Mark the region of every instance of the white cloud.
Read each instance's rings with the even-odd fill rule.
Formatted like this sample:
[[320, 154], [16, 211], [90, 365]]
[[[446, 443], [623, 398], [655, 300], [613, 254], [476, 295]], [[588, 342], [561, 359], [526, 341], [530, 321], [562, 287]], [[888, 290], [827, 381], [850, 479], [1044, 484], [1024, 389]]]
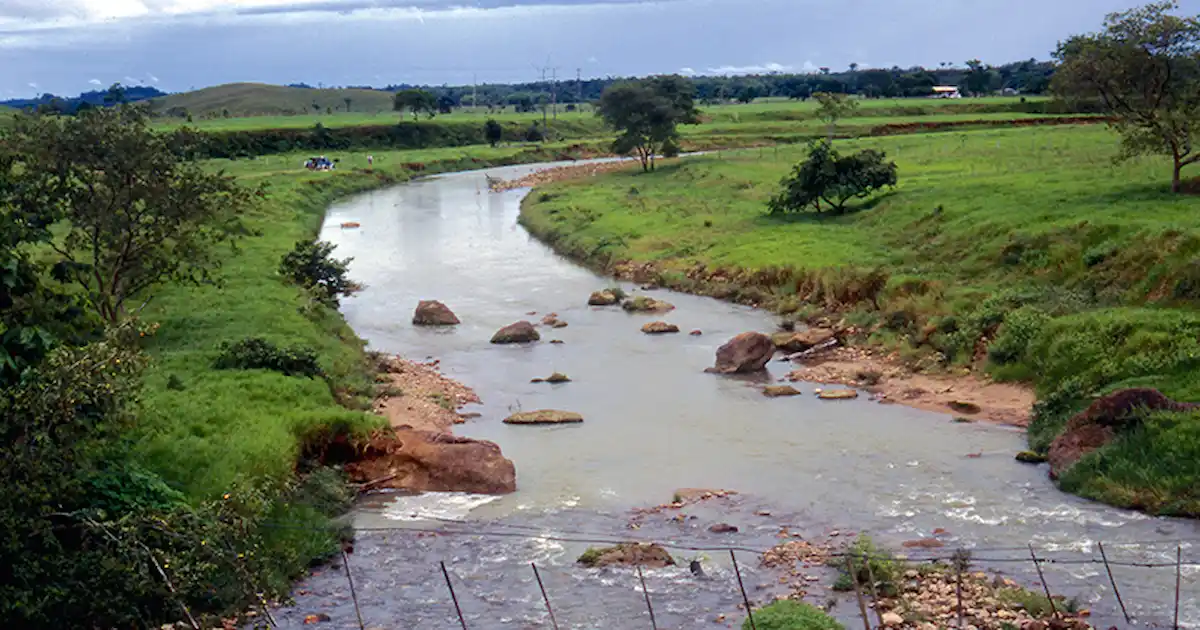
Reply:
[[695, 75], [696, 71], [690, 67], [684, 67], [679, 70], [680, 75], [688, 76]]
[[160, 81], [158, 77], [152, 74], [148, 73], [147, 74], [147, 78], [148, 82], [153, 83], [159, 83]]
[[759, 65], [755, 65], [739, 66], [729, 65], [707, 68], [706, 72], [710, 74], [729, 75], [762, 74], [775, 73], [784, 73], [793, 71], [795, 67], [772, 62]]
[[92, 79], [88, 81], [89, 84], [97, 86], [102, 86], [102, 82], [98, 79]]
[[34, 89], [39, 89], [39, 85], [37, 83], [33, 82], [28, 82], [28, 86]]
[[136, 78], [127, 75], [124, 77], [123, 82], [128, 85], [133, 85], [140, 84], [143, 82]]
[[587, 62], [591, 64], [595, 64], [599, 62], [598, 61], [597, 57], [593, 56], [589, 57], [588, 56]]

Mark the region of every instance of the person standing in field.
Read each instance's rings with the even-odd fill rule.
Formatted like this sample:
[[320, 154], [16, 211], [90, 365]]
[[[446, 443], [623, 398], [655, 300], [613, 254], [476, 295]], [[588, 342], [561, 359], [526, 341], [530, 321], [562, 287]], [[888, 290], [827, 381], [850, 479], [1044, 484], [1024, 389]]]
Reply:
[[373, 155], [368, 155], [368, 164], [369, 166], [373, 166]]

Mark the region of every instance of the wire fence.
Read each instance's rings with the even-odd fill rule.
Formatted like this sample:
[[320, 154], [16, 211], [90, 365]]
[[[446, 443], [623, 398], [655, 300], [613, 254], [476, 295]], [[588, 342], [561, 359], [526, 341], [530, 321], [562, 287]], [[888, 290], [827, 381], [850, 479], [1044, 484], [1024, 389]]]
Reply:
[[[954, 583], [959, 592], [956, 614], [959, 628], [965, 628], [961, 584], [969, 564], [997, 565], [1016, 564], [1032, 566], [1055, 619], [1061, 619], [1067, 611], [1058, 608], [1045, 569], [1053, 567], [1103, 566], [1105, 577], [1118, 607], [1127, 624], [1136, 624], [1113, 571], [1114, 567], [1173, 571], [1174, 588], [1170, 627], [1180, 629], [1181, 601], [1195, 601], [1196, 595], [1182, 596], [1184, 570], [1200, 569], [1200, 561], [1184, 558], [1184, 550], [1200, 542], [1200, 538], [1186, 538], [1168, 541], [1156, 540], [1099, 542], [1095, 544], [1096, 552], [1083, 552], [1080, 558], [1051, 557], [1057, 550], [1047, 547], [1039, 550], [1037, 545], [964, 548], [952, 551], [917, 550], [899, 555], [842, 550], [828, 550], [820, 554], [829, 566], [844, 570], [851, 576], [871, 571], [873, 563], [880, 560], [900, 560], [912, 564], [943, 563], [955, 572]], [[626, 543], [653, 544], [668, 550], [727, 554], [736, 580], [730, 584], [731, 591], [739, 596], [747, 616], [746, 627], [757, 630], [751, 599], [746, 589], [738, 554], [762, 555], [776, 548], [725, 544], [717, 545], [677, 540], [607, 535], [596, 532], [561, 530], [546, 534], [545, 528], [513, 524], [487, 526], [451, 519], [425, 518], [442, 524], [438, 528], [413, 524], [355, 528], [359, 532], [391, 532], [483, 538], [510, 538], [572, 544], [615, 545]], [[885, 627], [875, 576], [871, 576], [865, 584], [856, 579], [852, 580], [855, 599], [865, 630]], [[454, 572], [442, 561], [437, 564], [460, 627], [465, 630], [471, 627], [460, 605]], [[531, 561], [529, 569], [538, 587], [549, 627], [558, 630], [559, 624], [554, 610], [552, 593], [548, 592], [537, 564]], [[1160, 547], [1161, 561], [1114, 560], [1108, 556], [1111, 550], [1142, 548], [1148, 546]], [[650, 630], [658, 630], [653, 598], [640, 565], [633, 567], [638, 583], [632, 586], [642, 592]], [[343, 565], [360, 630], [367, 630], [355, 588], [350, 556], [342, 552]], [[263, 614], [271, 628], [279, 626], [264, 604]], [[272, 523], [267, 527], [286, 528], [305, 528], [298, 525]]]

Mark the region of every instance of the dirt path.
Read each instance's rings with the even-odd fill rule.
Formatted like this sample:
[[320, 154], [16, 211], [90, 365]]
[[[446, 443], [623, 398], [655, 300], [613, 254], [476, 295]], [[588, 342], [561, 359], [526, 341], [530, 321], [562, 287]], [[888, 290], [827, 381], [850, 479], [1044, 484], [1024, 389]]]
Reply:
[[861, 388], [872, 393], [874, 399], [883, 404], [898, 404], [930, 411], [955, 414], [966, 419], [992, 422], [1027, 428], [1036, 396], [1031, 389], [1022, 385], [993, 382], [973, 374], [959, 375], [935, 375], [916, 373], [901, 366], [897, 358], [869, 349], [850, 347], [837, 347], [806, 361], [788, 376], [788, 380], [844, 385]]

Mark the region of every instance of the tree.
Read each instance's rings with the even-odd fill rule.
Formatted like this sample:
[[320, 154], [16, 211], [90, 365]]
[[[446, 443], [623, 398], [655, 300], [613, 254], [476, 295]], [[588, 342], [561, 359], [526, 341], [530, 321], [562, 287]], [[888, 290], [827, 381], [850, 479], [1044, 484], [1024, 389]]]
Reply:
[[625, 154], [636, 152], [645, 172], [654, 169], [654, 156], [660, 152], [677, 147], [677, 124], [693, 124], [698, 122], [698, 112], [694, 104], [694, 86], [678, 74], [616, 84], [606, 89], [601, 97], [597, 111], [607, 124], [620, 134], [613, 142], [614, 153]]
[[199, 137], [193, 134], [157, 134], [150, 131], [148, 115], [141, 107], [122, 105], [113, 108], [95, 109], [73, 118], [19, 117], [7, 140], [16, 158], [14, 179], [18, 208], [43, 208], [62, 231], [44, 241], [55, 257], [54, 276], [77, 283], [90, 306], [106, 323], [117, 323], [126, 312], [126, 302], [132, 298], [148, 298], [148, 291], [168, 281], [195, 283], [209, 282], [224, 256], [216, 251], [218, 245], [229, 243], [243, 232], [239, 216], [250, 208], [257, 192], [238, 186], [231, 178], [184, 159]]
[[812, 95], [818, 102], [817, 116], [828, 125], [828, 140], [832, 143], [837, 121], [854, 113], [858, 107], [858, 103], [846, 95], [826, 92], [817, 92]]
[[351, 109], [353, 99], [350, 97], [346, 97], [343, 99], [346, 107], [346, 111], [350, 113]]
[[394, 110], [402, 112], [406, 110], [412, 113], [413, 119], [417, 120], [420, 113], [426, 113], [432, 118], [436, 111], [436, 99], [432, 93], [418, 89], [408, 89], [396, 93], [394, 97]]
[[503, 128], [495, 119], [488, 119], [485, 125], [485, 136], [490, 145], [494, 147], [503, 139]]
[[353, 259], [335, 259], [331, 255], [336, 246], [327, 242], [298, 241], [292, 250], [281, 259], [279, 273], [295, 284], [306, 290], [319, 302], [334, 309], [340, 307], [340, 297], [351, 295], [362, 287], [347, 278], [348, 268]]
[[823, 212], [822, 201], [836, 214], [844, 214], [846, 203], [853, 198], [865, 198], [876, 191], [888, 186], [895, 186], [897, 182], [897, 168], [894, 162], [885, 162], [886, 154], [870, 149], [842, 158], [829, 141], [816, 141], [810, 145], [808, 159], [795, 166], [792, 173], [781, 182], [783, 190], [768, 203], [769, 213], [774, 214], [797, 212], [810, 208], [818, 212]]
[[1179, 5], [1175, 2], [1157, 2], [1141, 8], [1107, 15], [1102, 33], [1075, 36], [1059, 44], [1054, 56], [1060, 65], [1052, 80], [1052, 92], [1069, 101], [1098, 100], [1114, 120], [1110, 124], [1122, 135], [1121, 159], [1144, 154], [1167, 154], [1173, 159], [1172, 192], [1182, 191], [1182, 169], [1200, 161], [1200, 155], [1195, 146], [1200, 130], [1200, 16], [1182, 17], [1170, 14]]
[[455, 100], [449, 96], [445, 95], [437, 96], [436, 102], [436, 106], [439, 113], [444, 114], [450, 114], [456, 105]]
[[992, 85], [996, 78], [996, 73], [991, 67], [984, 64], [978, 59], [967, 61], [968, 72], [964, 80], [964, 84], [968, 92], [973, 95], [978, 96], [983, 95], [991, 91]]

